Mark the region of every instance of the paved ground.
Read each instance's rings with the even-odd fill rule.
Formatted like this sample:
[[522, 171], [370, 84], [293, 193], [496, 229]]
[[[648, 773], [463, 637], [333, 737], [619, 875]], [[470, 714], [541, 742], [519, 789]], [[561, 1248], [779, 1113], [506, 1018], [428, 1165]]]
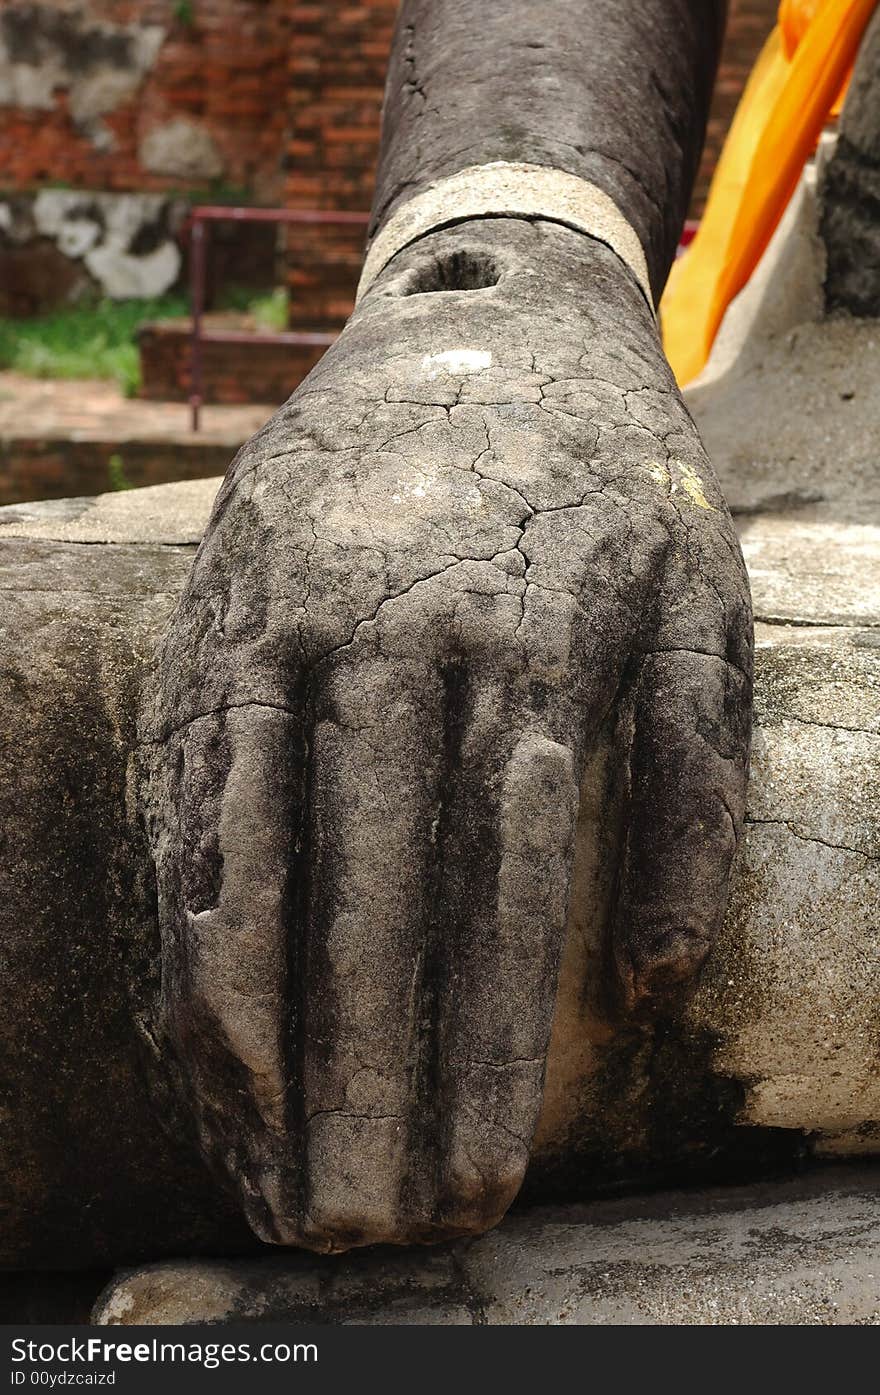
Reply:
[[237, 446], [255, 432], [275, 409], [275, 405], [251, 404], [244, 406], [207, 406], [203, 411], [202, 429], [195, 438], [190, 430], [189, 409], [185, 404], [124, 398], [114, 383], [97, 380], [42, 380], [4, 371], [0, 375], [0, 437], [61, 437], [66, 439], [129, 440], [207, 441]]
[[259, 429], [276, 408], [270, 404], [205, 407], [201, 431], [192, 433], [187, 404], [125, 399], [114, 384], [98, 380], [39, 380], [8, 372], [0, 374], [0, 505], [94, 494], [120, 487], [120, 479], [129, 486], [146, 486], [174, 480], [222, 475], [240, 446]]

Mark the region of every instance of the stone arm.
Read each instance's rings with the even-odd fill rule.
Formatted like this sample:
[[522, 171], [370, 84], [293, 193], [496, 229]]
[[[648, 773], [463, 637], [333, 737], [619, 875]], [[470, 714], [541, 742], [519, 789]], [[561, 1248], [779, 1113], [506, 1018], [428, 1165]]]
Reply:
[[[610, 746], [615, 772], [604, 813], [601, 857], [615, 887], [603, 932], [606, 1011], [640, 1016], [670, 1010], [703, 963], [720, 926], [745, 795], [753, 673], [749, 586], [729, 517], [698, 436], [664, 360], [644, 286], [614, 250], [550, 209], [527, 216], [468, 217], [420, 234], [381, 267], [335, 347], [230, 467], [168, 635], [142, 719], [143, 807], [155, 862], [162, 945], [162, 987], [149, 1027], [157, 1079], [172, 1080], [206, 1157], [234, 1186], [251, 1227], [265, 1240], [331, 1250], [379, 1241], [430, 1241], [489, 1227], [520, 1188], [539, 1112], [584, 781], [599, 743]], [[701, 0], [460, 2], [411, 0], [401, 8], [386, 101], [373, 237], [432, 182], [489, 162], [523, 162], [563, 171], [609, 197], [637, 234], [655, 298], [667, 274], [698, 160], [724, 9]]]
[[404, 0], [392, 49], [383, 115], [382, 138], [370, 232], [373, 237], [398, 207], [435, 181], [464, 168], [498, 161], [527, 162], [566, 172], [593, 183], [609, 195], [638, 234], [645, 252], [654, 298], [658, 301], [680, 237], [699, 163], [727, 12], [727, 0], [644, 0], [623, 6], [615, 0], [487, 0], [477, 15], [468, 0]]

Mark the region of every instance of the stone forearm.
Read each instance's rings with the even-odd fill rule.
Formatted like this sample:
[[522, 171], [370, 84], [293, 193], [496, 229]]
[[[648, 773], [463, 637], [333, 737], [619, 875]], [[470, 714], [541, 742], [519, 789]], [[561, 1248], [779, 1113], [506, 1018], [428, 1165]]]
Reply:
[[545, 165], [590, 180], [611, 197], [642, 239], [656, 297], [661, 289], [674, 253], [699, 160], [726, 11], [726, 0], [654, 0], [623, 6], [612, 0], [556, 0], [536, 6], [513, 0], [490, 0], [476, 11], [467, 0], [405, 0], [400, 13], [386, 91], [381, 154], [373, 210], [373, 235], [397, 206], [432, 182], [469, 166], [504, 160]]

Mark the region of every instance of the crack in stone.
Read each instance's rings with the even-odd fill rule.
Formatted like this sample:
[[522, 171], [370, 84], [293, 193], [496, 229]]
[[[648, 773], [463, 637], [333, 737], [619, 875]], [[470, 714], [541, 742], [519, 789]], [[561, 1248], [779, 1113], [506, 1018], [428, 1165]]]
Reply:
[[777, 819], [757, 818], [748, 814], [744, 822], [744, 826], [769, 826], [784, 827], [792, 836], [801, 841], [820, 845], [831, 850], [844, 851], [860, 857], [869, 862], [880, 862], [880, 854], [873, 854], [846, 844], [832, 842], [814, 834], [808, 834], [800, 832], [794, 826], [795, 820], [781, 818]]
[[255, 698], [235, 703], [225, 703], [189, 716], [177, 725], [166, 730], [160, 737], [142, 737], [136, 742], [137, 747], [165, 745], [174, 735], [185, 730], [196, 722], [231, 711], [255, 707], [275, 710], [292, 717], [298, 717], [302, 715], [285, 705]]

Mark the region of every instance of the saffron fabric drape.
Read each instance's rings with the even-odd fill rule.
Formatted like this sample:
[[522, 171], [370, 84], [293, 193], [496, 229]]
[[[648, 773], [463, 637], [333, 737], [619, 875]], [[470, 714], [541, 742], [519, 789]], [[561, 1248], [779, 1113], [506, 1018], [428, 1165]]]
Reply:
[[782, 0], [776, 25], [757, 60], [731, 126], [711, 187], [704, 216], [689, 248], [673, 267], [660, 309], [664, 348], [680, 386], [687, 384], [703, 369], [728, 305], [748, 281], [797, 186], [805, 162], [813, 152], [824, 125], [841, 101], [864, 31], [879, 0]]

